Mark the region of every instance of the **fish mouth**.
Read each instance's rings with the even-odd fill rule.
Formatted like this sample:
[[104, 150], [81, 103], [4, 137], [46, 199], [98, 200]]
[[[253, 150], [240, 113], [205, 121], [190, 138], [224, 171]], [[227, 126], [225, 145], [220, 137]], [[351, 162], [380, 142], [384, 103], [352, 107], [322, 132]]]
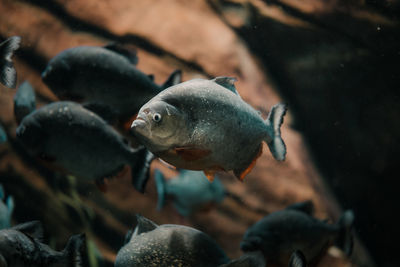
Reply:
[[144, 118], [140, 116], [139, 116], [132, 122], [131, 127], [131, 131], [136, 134], [139, 134], [145, 136], [151, 135], [150, 129], [148, 121]]

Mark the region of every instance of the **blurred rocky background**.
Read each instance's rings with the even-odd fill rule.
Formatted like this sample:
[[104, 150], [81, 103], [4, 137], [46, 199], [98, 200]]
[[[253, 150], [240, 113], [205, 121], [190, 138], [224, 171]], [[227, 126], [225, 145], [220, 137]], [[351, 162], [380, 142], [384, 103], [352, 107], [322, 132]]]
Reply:
[[[335, 222], [344, 209], [353, 209], [356, 217], [357, 240], [354, 255], [348, 261], [331, 249], [319, 266], [400, 266], [397, 252], [400, 228], [394, 223], [399, 197], [394, 182], [397, 177], [397, 160], [399, 125], [400, 30], [399, 23], [400, 1], [396, 0], [204, 0], [115, 1], [103, 0], [34, 0], [28, 1], [0, 0], [0, 41], [15, 34], [22, 37], [22, 46], [14, 58], [18, 76], [18, 85], [27, 79], [36, 89], [38, 107], [57, 99], [41, 81], [40, 75], [49, 59], [65, 49], [80, 45], [104, 45], [111, 42], [117, 42], [137, 48], [139, 60], [138, 69], [153, 75], [159, 84], [176, 68], [182, 69], [184, 80], [200, 77], [233, 76], [238, 78], [237, 88], [242, 97], [265, 115], [273, 104], [283, 100], [289, 104], [289, 113], [285, 119], [282, 134], [288, 148], [287, 160], [282, 163], [275, 162], [269, 152], [264, 153], [253, 170], [241, 184], [228, 174], [222, 175], [222, 181], [230, 194], [221, 205], [207, 212], [200, 211], [187, 218], [181, 218], [170, 204], [161, 212], [156, 211], [157, 198], [154, 181], [150, 180], [144, 195], [137, 193], [130, 184], [129, 175], [109, 183], [107, 193], [101, 193], [94, 185], [75, 178], [54, 173], [34, 161], [15, 140], [16, 123], [13, 114], [13, 90], [0, 86], [0, 122], [7, 130], [9, 142], [0, 145], [0, 181], [8, 194], [13, 195], [15, 200], [14, 224], [37, 218], [44, 223], [48, 244], [60, 250], [71, 234], [85, 231], [89, 238], [88, 247], [92, 252], [98, 250], [110, 265], [122, 244], [126, 231], [135, 225], [135, 214], [140, 213], [158, 223], [180, 223], [195, 227], [211, 235], [230, 257], [240, 257], [239, 243], [247, 227], [267, 214], [294, 202], [312, 199], [316, 206], [316, 216]], [[175, 174], [156, 161], [151, 167], [161, 167], [170, 178]], [[97, 266], [93, 257], [90, 265]]]

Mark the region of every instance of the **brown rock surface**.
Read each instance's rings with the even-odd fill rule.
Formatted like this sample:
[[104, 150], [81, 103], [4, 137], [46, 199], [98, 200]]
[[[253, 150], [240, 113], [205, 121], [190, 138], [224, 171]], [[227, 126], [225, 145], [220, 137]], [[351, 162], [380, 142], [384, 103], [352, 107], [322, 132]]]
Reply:
[[[156, 82], [161, 83], [176, 68], [182, 68], [184, 81], [195, 77], [234, 76], [238, 78], [237, 88], [243, 98], [266, 115], [271, 106], [284, 98], [291, 105], [281, 132], [288, 149], [287, 160], [281, 163], [275, 162], [267, 149], [243, 183], [238, 182], [229, 174], [222, 175], [222, 181], [234, 198], [227, 197], [222, 204], [208, 213], [200, 212], [183, 221], [170, 204], [161, 213], [155, 210], [157, 198], [154, 181], [150, 180], [144, 195], [137, 193], [130, 184], [129, 174], [120, 179], [109, 181], [107, 194], [100, 193], [93, 185], [56, 175], [35, 163], [14, 140], [16, 124], [12, 114], [12, 98], [15, 91], [0, 87], [0, 120], [8, 130], [11, 142], [0, 146], [0, 181], [16, 201], [15, 222], [33, 219], [41, 219], [54, 246], [61, 247], [71, 233], [86, 231], [107, 259], [113, 260], [127, 230], [135, 224], [134, 213], [139, 213], [159, 223], [181, 223], [195, 227], [210, 234], [231, 258], [240, 256], [239, 243], [246, 229], [265, 215], [294, 202], [312, 199], [316, 206], [316, 217], [337, 221], [341, 208], [317, 169], [315, 159], [311, 154], [303, 133], [309, 134], [308, 125], [322, 123], [324, 114], [315, 114], [334, 96], [315, 90], [316, 86], [324, 87], [332, 74], [318, 77], [323, 71], [330, 72], [333, 64], [350, 63], [354, 60], [370, 56], [371, 50], [381, 49], [385, 42], [369, 45], [380, 33], [371, 30], [377, 24], [391, 29], [397, 25], [386, 13], [378, 13], [363, 6], [362, 1], [352, 1], [344, 5], [339, 1], [274, 1], [243, 0], [219, 1], [206, 0], [184, 1], [175, 0], [141, 1], [78, 0], [26, 1], [0, 0], [0, 36], [21, 35], [22, 47], [15, 58], [19, 84], [26, 80], [32, 83], [38, 95], [38, 106], [57, 99], [41, 81], [40, 74], [48, 60], [64, 49], [80, 45], [103, 45], [113, 40], [137, 46], [139, 60], [138, 69], [155, 75]], [[357, 241], [353, 257], [350, 261], [331, 250], [318, 266], [374, 266], [361, 242]], [[170, 177], [174, 174], [159, 163], [153, 163], [165, 171]], [[310, 125], [311, 137], [316, 133], [315, 127]], [[301, 90], [300, 95], [292, 93], [293, 88]], [[320, 102], [315, 106], [314, 95]], [[304, 128], [295, 129], [299, 122]], [[338, 22], [336, 18], [347, 18]], [[339, 76], [342, 80], [348, 76]]]

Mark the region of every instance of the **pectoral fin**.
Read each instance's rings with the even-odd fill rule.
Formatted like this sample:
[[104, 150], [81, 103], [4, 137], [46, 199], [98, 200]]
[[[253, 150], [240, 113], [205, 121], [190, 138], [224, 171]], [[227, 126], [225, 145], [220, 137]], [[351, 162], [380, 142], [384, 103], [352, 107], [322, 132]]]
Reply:
[[203, 149], [192, 147], [176, 147], [178, 148], [174, 148], [175, 153], [183, 159], [183, 160], [188, 161], [193, 161], [198, 160], [207, 156], [211, 153], [211, 150]]

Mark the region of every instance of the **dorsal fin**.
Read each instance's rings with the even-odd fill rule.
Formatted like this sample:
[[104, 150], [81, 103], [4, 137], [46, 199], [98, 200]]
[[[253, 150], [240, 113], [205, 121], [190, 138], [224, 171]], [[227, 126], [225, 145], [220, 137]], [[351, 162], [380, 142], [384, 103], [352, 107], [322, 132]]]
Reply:
[[13, 227], [11, 228], [14, 230], [19, 231], [41, 242], [42, 240], [43, 242], [43, 228], [41, 222], [36, 220], [37, 221], [32, 221], [20, 224]]
[[314, 206], [312, 201], [310, 200], [302, 202], [301, 202], [290, 205], [285, 208], [288, 209], [300, 211], [305, 213], [311, 216], [313, 214], [314, 210]]
[[106, 45], [105, 44], [104, 48], [117, 53], [123, 56], [128, 59], [131, 64], [137, 65], [138, 61], [137, 53], [136, 49], [131, 49], [124, 47], [120, 44], [116, 43], [111, 43]]
[[232, 77], [224, 77], [220, 76], [222, 77], [217, 77], [211, 80], [218, 84], [226, 88], [239, 96], [240, 96], [235, 87], [234, 84], [237, 80], [236, 78]]
[[143, 233], [151, 231], [157, 228], [159, 226], [152, 221], [146, 218], [141, 215], [137, 214], [136, 216], [137, 220], [137, 224], [133, 234], [131, 235], [135, 236], [140, 234]]

